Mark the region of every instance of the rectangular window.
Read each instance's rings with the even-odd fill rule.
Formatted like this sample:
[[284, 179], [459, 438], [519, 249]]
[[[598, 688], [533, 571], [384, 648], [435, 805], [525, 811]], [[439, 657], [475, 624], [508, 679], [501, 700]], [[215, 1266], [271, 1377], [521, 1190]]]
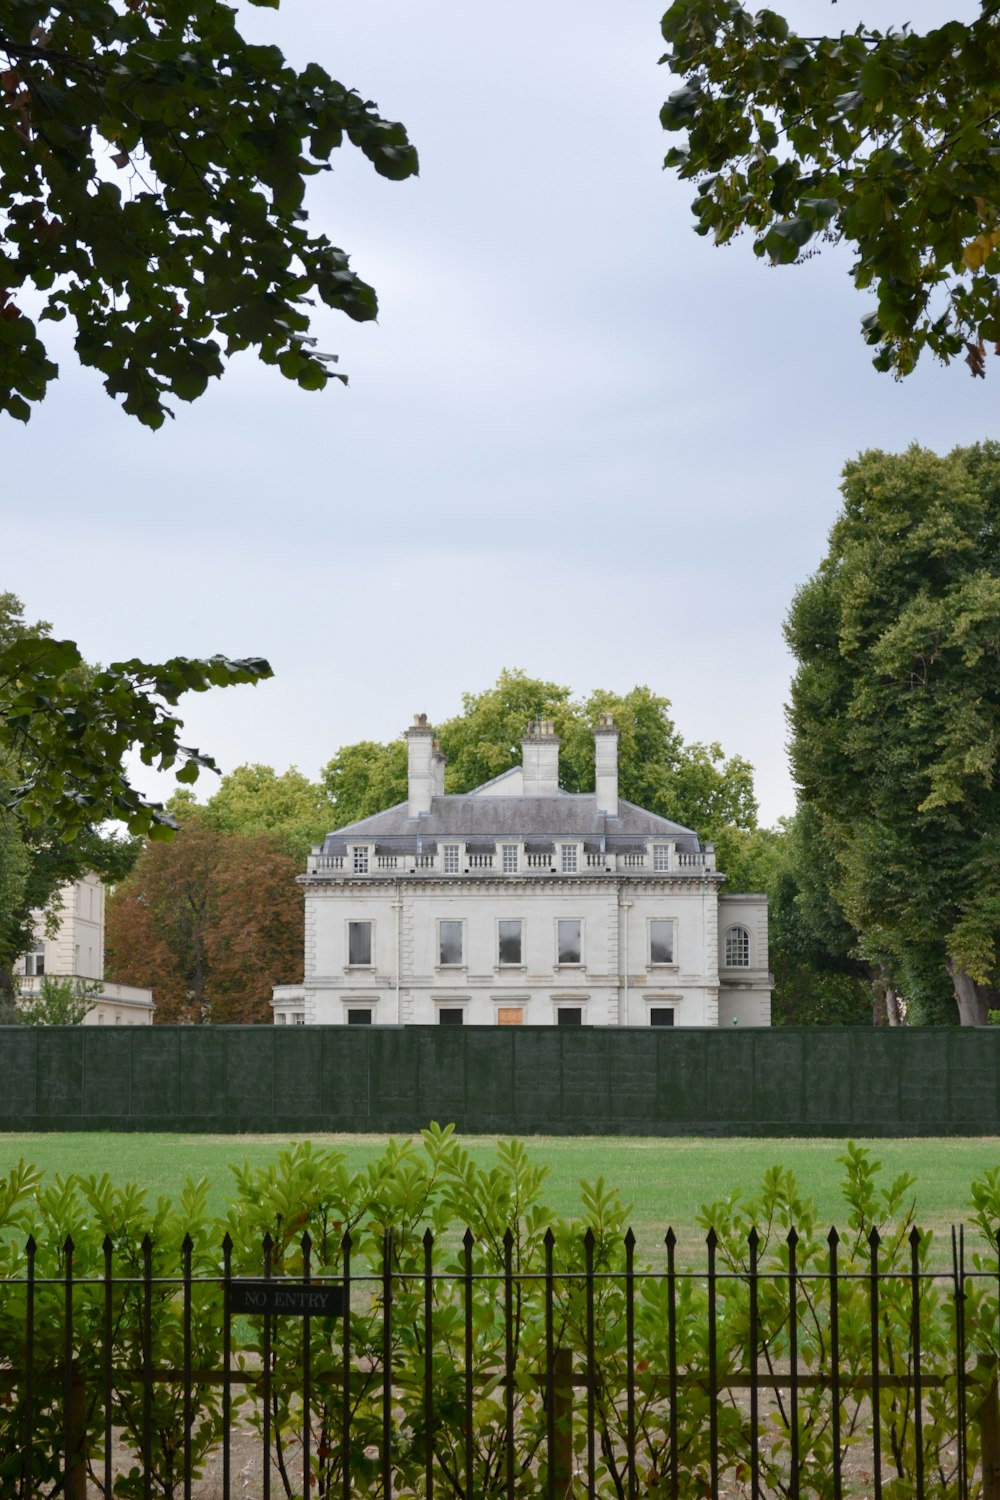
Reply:
[[561, 869], [563, 873], [577, 873], [578, 867], [578, 849], [576, 844], [562, 844], [561, 849]]
[[502, 845], [502, 873], [507, 874], [517, 873], [518, 869], [518, 845]]
[[443, 867], [444, 873], [448, 873], [455, 874], [460, 872], [460, 846], [456, 845], [445, 845], [443, 851]]
[[372, 1025], [372, 1011], [368, 1008], [349, 1008], [347, 1012], [347, 1025]]
[[350, 966], [372, 966], [372, 923], [368, 921], [353, 921], [348, 923], [348, 962]]
[[580, 964], [582, 960], [581, 920], [573, 919], [560, 919], [557, 924], [558, 930], [558, 963], [563, 964]]
[[367, 847], [353, 847], [353, 869], [354, 873], [368, 873], [369, 865], [369, 851]]
[[[286, 1018], [284, 1013], [277, 1013], [275, 1019], [277, 1025], [286, 1025]], [[99, 1014], [99, 1024], [103, 1023], [104, 1018], [103, 1014]]]
[[653, 856], [653, 868], [655, 872], [668, 872], [670, 868], [670, 850], [668, 845], [654, 845]]
[[652, 920], [649, 925], [650, 935], [650, 963], [654, 965], [663, 964], [672, 964], [674, 960], [673, 948], [674, 924], [671, 920]]
[[556, 1014], [557, 1026], [582, 1026], [582, 1008], [561, 1006], [557, 1010]]
[[502, 920], [498, 922], [499, 940], [499, 965], [520, 965], [522, 961], [522, 922], [518, 920]]
[[439, 924], [439, 962], [441, 966], [461, 965], [463, 961], [463, 925], [461, 921], [443, 920]]
[[653, 1007], [650, 1011], [650, 1025], [655, 1027], [672, 1026], [675, 1024], [675, 1010], [671, 1007]]
[[295, 1011], [290, 1014], [290, 1022], [294, 1025], [305, 1025], [305, 1014], [301, 1011]]
[[453, 1008], [440, 1008], [438, 1015], [439, 1024], [444, 1025], [455, 1025], [460, 1026], [463, 1024], [464, 1014], [461, 1009]]
[[26, 976], [42, 977], [45, 972], [44, 954], [45, 956], [44, 944], [40, 943], [25, 956], [25, 972]]
[[498, 1007], [497, 1014], [497, 1024], [501, 1026], [521, 1026], [523, 1022], [523, 1007]]

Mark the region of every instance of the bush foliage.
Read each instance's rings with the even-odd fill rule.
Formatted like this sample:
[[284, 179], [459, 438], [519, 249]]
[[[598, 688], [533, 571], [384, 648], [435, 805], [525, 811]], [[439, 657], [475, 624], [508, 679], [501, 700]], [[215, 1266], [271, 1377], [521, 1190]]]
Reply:
[[[161, 1497], [181, 1492], [184, 1460], [185, 1354], [195, 1371], [220, 1371], [229, 1350], [234, 1420], [269, 1431], [278, 1474], [289, 1498], [301, 1488], [304, 1338], [309, 1337], [311, 1493], [324, 1497], [344, 1491], [347, 1464], [352, 1495], [382, 1493], [383, 1375], [391, 1368], [392, 1472], [397, 1493], [424, 1494], [429, 1470], [439, 1495], [504, 1493], [510, 1465], [519, 1496], [545, 1495], [554, 1418], [544, 1398], [555, 1349], [569, 1354], [577, 1388], [578, 1411], [592, 1402], [596, 1493], [627, 1495], [631, 1453], [645, 1495], [709, 1493], [711, 1479], [709, 1370], [713, 1360], [721, 1393], [715, 1417], [720, 1470], [738, 1485], [747, 1480], [751, 1414], [745, 1393], [726, 1384], [749, 1369], [829, 1372], [835, 1311], [838, 1401], [826, 1383], [778, 1390], [761, 1415], [760, 1478], [767, 1494], [830, 1494], [834, 1466], [871, 1426], [871, 1393], [855, 1380], [870, 1372], [874, 1336], [883, 1382], [877, 1404], [888, 1500], [914, 1493], [918, 1443], [929, 1495], [957, 1494], [956, 1438], [963, 1398], [974, 1415], [996, 1372], [1000, 1170], [974, 1182], [969, 1207], [981, 1240], [964, 1282], [929, 1276], [930, 1237], [915, 1228], [912, 1177], [883, 1184], [871, 1153], [851, 1145], [843, 1157], [846, 1232], [829, 1235], [785, 1168], [773, 1167], [753, 1196], [734, 1195], [702, 1208], [709, 1268], [681, 1269], [671, 1233], [658, 1266], [640, 1265], [626, 1224], [629, 1208], [602, 1181], [582, 1185], [578, 1219], [559, 1220], [543, 1204], [545, 1172], [517, 1140], [499, 1143], [495, 1166], [476, 1166], [448, 1128], [430, 1127], [419, 1142], [391, 1142], [378, 1160], [352, 1174], [340, 1153], [296, 1143], [265, 1168], [235, 1167], [233, 1200], [224, 1221], [207, 1216], [205, 1182], [189, 1183], [175, 1204], [99, 1177], [43, 1178], [23, 1162], [0, 1185], [0, 1412], [0, 1494], [19, 1493], [25, 1477], [27, 1275], [33, 1275], [33, 1478], [37, 1494], [61, 1482], [67, 1288], [72, 1278], [72, 1357], [87, 1396], [75, 1440], [102, 1495], [106, 1382], [111, 1388], [111, 1422], [135, 1460], [113, 1483], [123, 1500], [143, 1494], [143, 1463]], [[226, 1275], [304, 1277], [348, 1281], [349, 1357], [344, 1359], [344, 1319], [224, 1318]], [[190, 1445], [196, 1472], [222, 1441], [226, 1396], [220, 1382], [194, 1384]], [[925, 1386], [921, 1425], [915, 1422], [912, 1387], [883, 1379], [913, 1370], [917, 1338]], [[588, 1423], [579, 1419], [573, 1431], [574, 1465], [589, 1472]], [[971, 1385], [961, 1392], [955, 1374], [959, 1308]], [[262, 1409], [263, 1362], [270, 1368], [270, 1410]], [[978, 1458], [977, 1428], [969, 1423], [968, 1461]], [[145, 1390], [139, 1372], [159, 1372]]]

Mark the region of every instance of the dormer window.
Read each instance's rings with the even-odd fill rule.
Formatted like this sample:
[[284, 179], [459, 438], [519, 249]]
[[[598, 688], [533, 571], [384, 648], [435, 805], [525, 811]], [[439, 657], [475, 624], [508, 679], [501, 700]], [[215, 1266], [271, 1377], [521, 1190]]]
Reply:
[[562, 873], [578, 873], [578, 848], [576, 844], [562, 844], [561, 849], [561, 867]]
[[657, 844], [653, 846], [653, 866], [654, 872], [669, 872], [670, 866], [670, 849], [669, 845], [663, 844]]
[[460, 873], [460, 846], [456, 844], [448, 844], [443, 847], [443, 869], [445, 874], [455, 874]]
[[353, 849], [353, 872], [356, 874], [364, 874], [368, 873], [369, 867], [369, 850], [367, 846], [355, 846]]

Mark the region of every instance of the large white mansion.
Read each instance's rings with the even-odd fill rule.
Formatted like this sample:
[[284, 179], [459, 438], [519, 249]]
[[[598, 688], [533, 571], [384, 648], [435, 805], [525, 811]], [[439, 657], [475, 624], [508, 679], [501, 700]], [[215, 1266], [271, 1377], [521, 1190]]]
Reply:
[[275, 987], [273, 1005], [276, 1024], [403, 1024], [661, 1026], [769, 1026], [772, 977], [768, 971], [767, 897], [723, 892], [712, 844], [702, 844], [696, 833], [618, 798], [618, 731], [609, 717], [595, 730], [596, 792], [570, 795], [558, 787], [559, 740], [548, 721], [532, 722], [522, 742], [523, 764], [462, 795], [444, 793], [444, 758], [423, 714], [408, 731], [408, 801], [339, 830], [313, 851], [301, 880], [305, 891], [305, 975], [302, 983]]

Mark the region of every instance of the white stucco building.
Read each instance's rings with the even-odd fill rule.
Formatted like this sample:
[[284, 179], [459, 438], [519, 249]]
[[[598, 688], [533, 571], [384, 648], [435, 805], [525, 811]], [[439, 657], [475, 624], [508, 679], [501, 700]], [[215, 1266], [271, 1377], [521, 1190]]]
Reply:
[[105, 981], [104, 976], [105, 886], [96, 874], [88, 874], [61, 889], [56, 923], [50, 935], [43, 913], [37, 915], [34, 946], [15, 967], [15, 977], [22, 993], [30, 994], [39, 990], [45, 976], [77, 980], [94, 987], [91, 1007], [84, 1020], [85, 1025], [152, 1024], [154, 1008], [151, 990]]
[[695, 832], [622, 800], [618, 794], [618, 729], [605, 718], [595, 732], [596, 792], [570, 795], [558, 787], [559, 740], [549, 721], [532, 722], [522, 742], [522, 764], [464, 795], [444, 794], [444, 759], [423, 714], [408, 731], [408, 801], [335, 832], [310, 856], [305, 876], [305, 975], [302, 983], [275, 987], [273, 1005], [276, 1024], [404, 1024], [656, 1026], [761, 1026], [771, 1024], [766, 896], [725, 892], [711, 844], [702, 844]]

